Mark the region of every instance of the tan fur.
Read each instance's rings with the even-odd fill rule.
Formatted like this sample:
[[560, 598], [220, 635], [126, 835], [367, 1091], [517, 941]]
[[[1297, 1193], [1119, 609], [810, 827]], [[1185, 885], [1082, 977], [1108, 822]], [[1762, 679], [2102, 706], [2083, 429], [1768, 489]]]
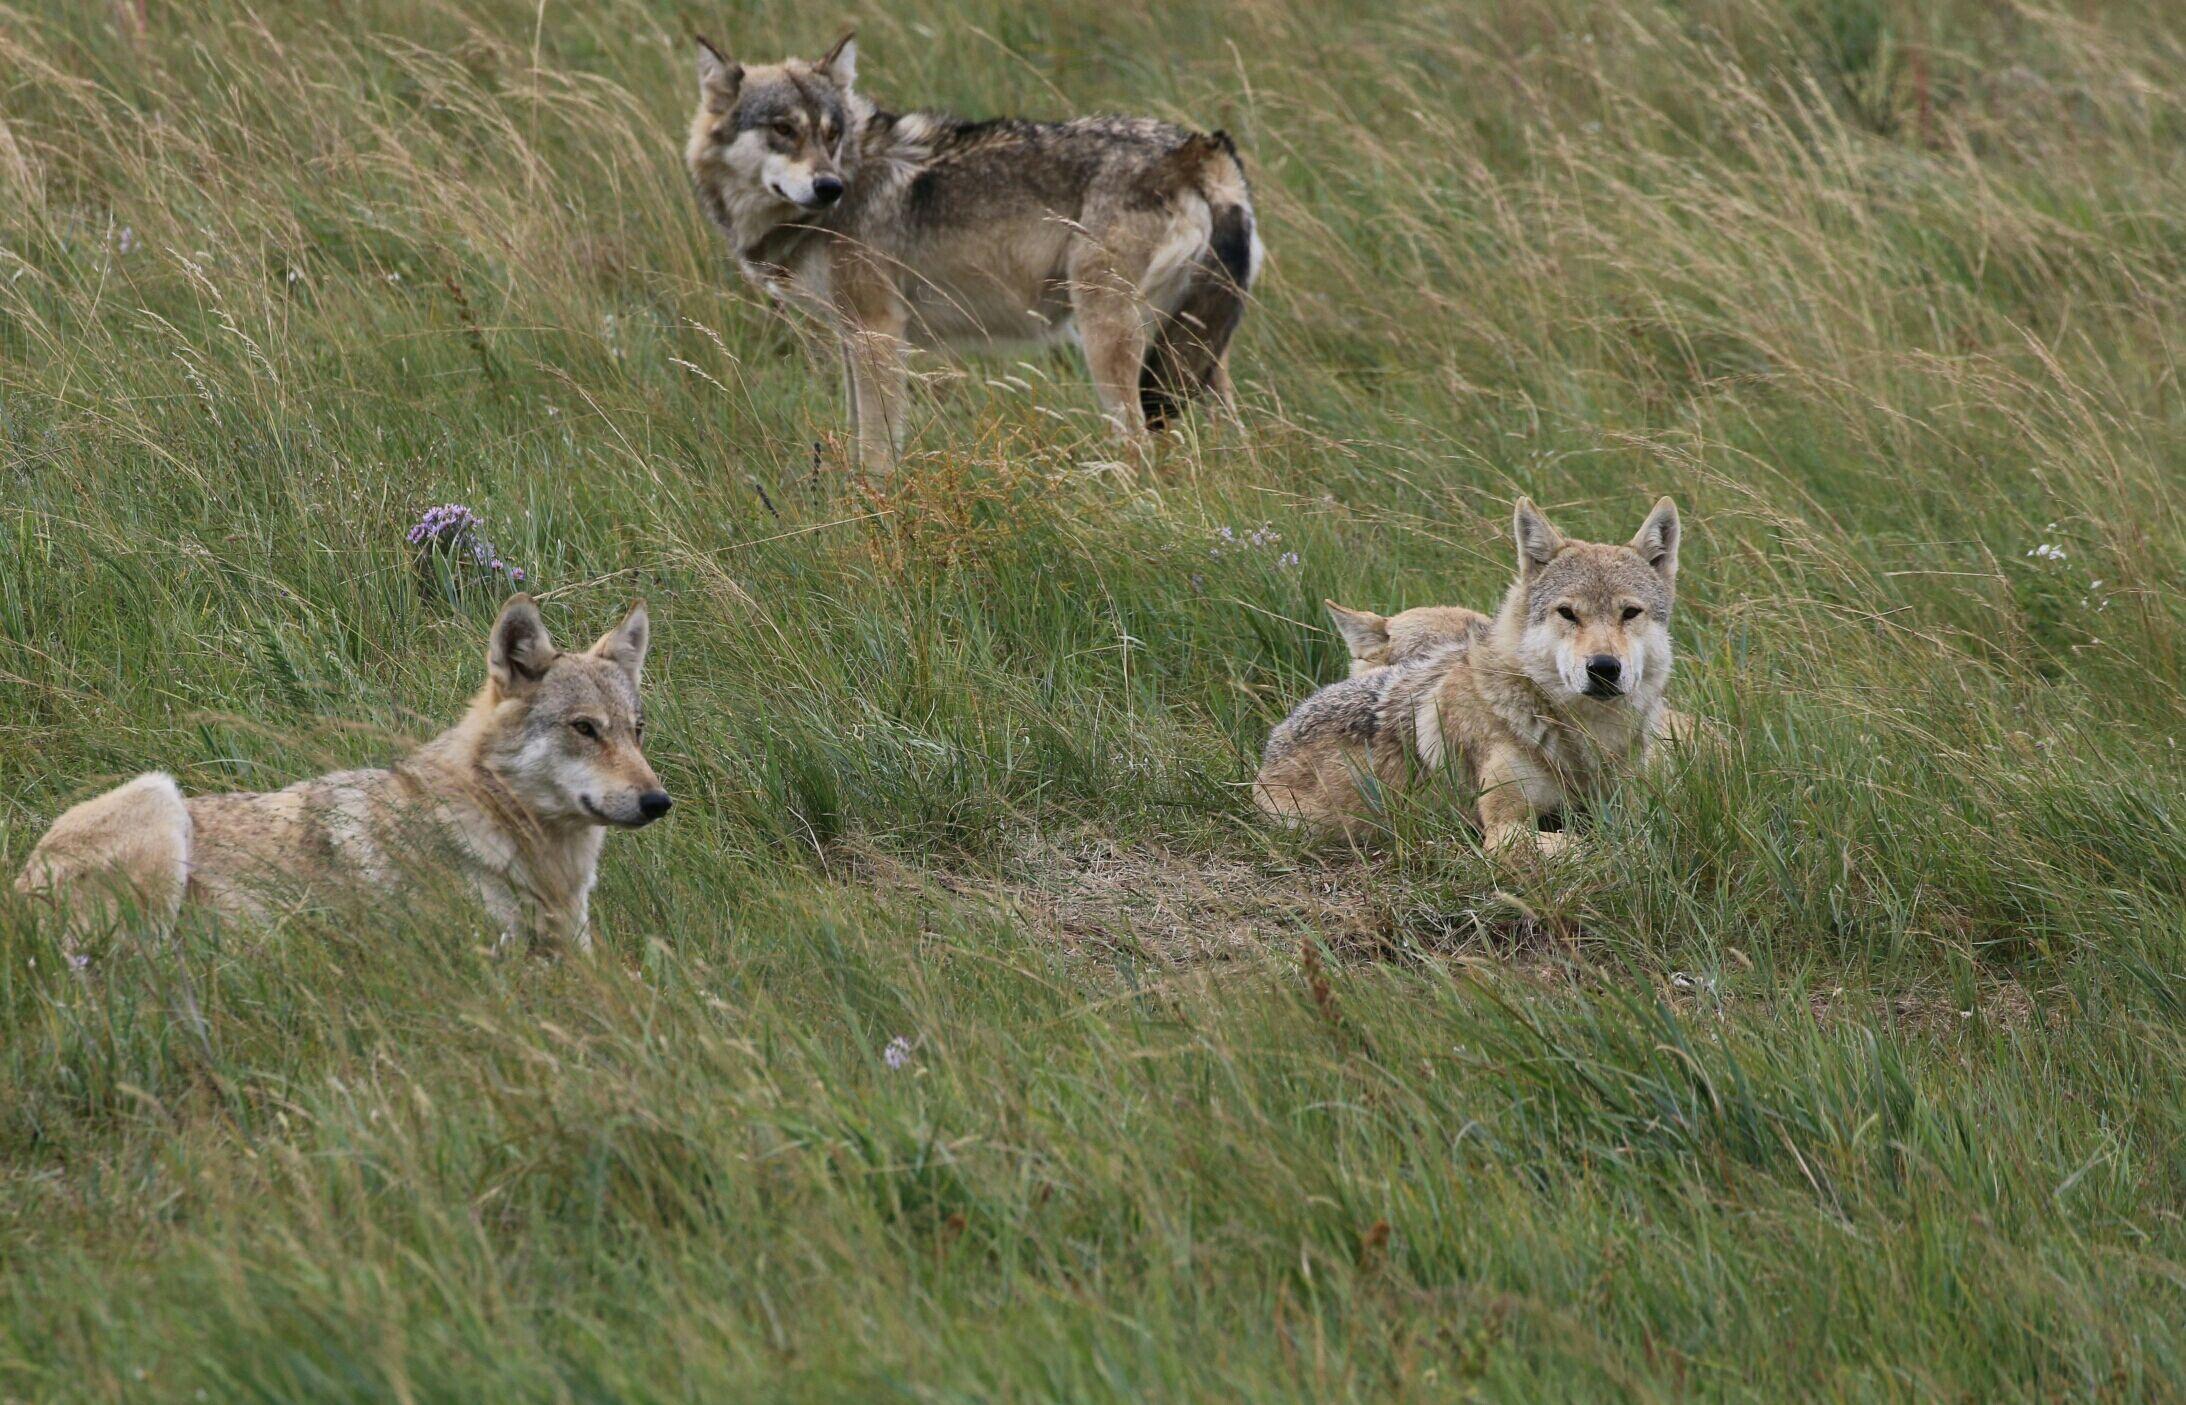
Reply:
[[1196, 392], [1231, 401], [1224, 357], [1261, 254], [1244, 175], [1228, 139], [1138, 118], [1088, 118], [1064, 123], [972, 122], [933, 112], [883, 113], [855, 90], [856, 46], [847, 37], [822, 59], [743, 67], [700, 39], [698, 99], [684, 153], [702, 207], [731, 243], [743, 273], [766, 292], [815, 316], [841, 337], [854, 436], [866, 471], [887, 472], [896, 462], [906, 430], [906, 353], [915, 348], [971, 348], [1075, 338], [1081, 343], [1105, 416], [1133, 440]]
[[170, 776], [146, 775], [64, 812], [35, 847], [16, 888], [60, 905], [77, 935], [108, 929], [127, 912], [140, 913], [156, 931], [170, 927], [185, 901], [260, 922], [290, 908], [325, 900], [401, 904], [416, 886], [452, 873], [485, 910], [502, 942], [525, 936], [588, 945], [588, 901], [606, 826], [639, 827], [665, 811], [668, 799], [640, 750], [642, 719], [638, 690], [650, 629], [643, 603], [584, 653], [556, 651], [532, 600], [520, 594], [506, 604], [489, 637], [487, 681], [460, 722], [388, 769], [336, 772], [269, 793], [229, 793], [183, 799]]
[[1629, 545], [1612, 546], [1566, 540], [1524, 499], [1513, 513], [1519, 575], [1492, 620], [1455, 607], [1430, 607], [1391, 619], [1328, 604], [1354, 655], [1354, 676], [1316, 692], [1273, 731], [1253, 792], [1260, 809], [1287, 822], [1351, 828], [1365, 817], [1373, 791], [1403, 789], [1425, 772], [1444, 771], [1471, 802], [1488, 848], [1499, 852], [1528, 837], [1546, 852], [1564, 845], [1562, 832], [1535, 832], [1536, 822], [1602, 793], [1620, 773], [1646, 758], [1658, 742], [1688, 740], [1699, 725], [1664, 706], [1663, 695], [1673, 661], [1669, 634], [1680, 532], [1675, 505], [1661, 499]]
[[1351, 677], [1359, 677], [1381, 667], [1410, 663], [1490, 625], [1490, 617], [1474, 610], [1453, 606], [1420, 606], [1389, 616], [1345, 607], [1332, 600], [1323, 602], [1351, 656]]

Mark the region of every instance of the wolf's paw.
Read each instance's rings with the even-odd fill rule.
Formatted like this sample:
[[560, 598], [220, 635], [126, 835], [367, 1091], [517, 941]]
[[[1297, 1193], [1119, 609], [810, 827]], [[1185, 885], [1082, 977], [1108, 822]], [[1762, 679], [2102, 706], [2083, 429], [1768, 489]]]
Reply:
[[1709, 718], [1665, 708], [1656, 720], [1648, 751], [1650, 760], [1658, 761], [1670, 753], [1690, 754], [1698, 750], [1720, 752], [1730, 749], [1730, 735], [1725, 727]]
[[1490, 831], [1486, 838], [1485, 847], [1490, 856], [1502, 861], [1521, 861], [1533, 857], [1550, 858], [1564, 853], [1575, 847], [1569, 832], [1536, 830], [1531, 824], [1507, 823]]

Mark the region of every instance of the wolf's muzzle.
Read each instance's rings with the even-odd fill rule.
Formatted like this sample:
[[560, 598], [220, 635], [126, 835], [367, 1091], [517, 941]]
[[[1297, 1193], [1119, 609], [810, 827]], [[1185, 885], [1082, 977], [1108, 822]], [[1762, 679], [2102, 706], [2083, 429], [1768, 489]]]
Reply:
[[1622, 662], [1612, 655], [1596, 655], [1587, 660], [1585, 668], [1587, 682], [1585, 692], [1587, 696], [1600, 699], [1614, 698], [1623, 692], [1621, 680]]

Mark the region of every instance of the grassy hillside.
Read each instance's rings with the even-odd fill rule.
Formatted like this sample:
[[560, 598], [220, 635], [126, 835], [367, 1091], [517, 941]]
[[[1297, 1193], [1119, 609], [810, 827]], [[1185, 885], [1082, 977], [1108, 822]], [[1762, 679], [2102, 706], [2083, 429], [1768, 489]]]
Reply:
[[[1491, 0], [1421, 4], [913, 0], [861, 14], [676, 0], [0, 0], [0, 870], [68, 803], [153, 765], [194, 789], [255, 788], [386, 756], [454, 717], [505, 582], [415, 570], [404, 533], [430, 505], [467, 502], [565, 636], [591, 637], [637, 593], [653, 602], [652, 756], [681, 805], [664, 825], [608, 842], [592, 960], [495, 959], [459, 912], [299, 913], [272, 932], [204, 924], [76, 975], [29, 911], [0, 899], [0, 1399], [1969, 1399], [2175, 1397], [2186, 1362], [2186, 28], [2164, 0], [2043, 7], [1972, 0]], [[880, 493], [850, 486], [832, 363], [732, 276], [680, 173], [692, 27], [755, 60], [818, 48], [858, 20], [865, 86], [886, 104], [1039, 115], [1126, 108], [1229, 129], [1248, 155], [1271, 260], [1235, 359], [1246, 424], [1194, 428], [1149, 476], [1120, 476], [1072, 357], [928, 365], [912, 463]], [[1565, 864], [1498, 875], [1447, 812], [1418, 805], [1363, 853], [1268, 834], [1244, 795], [1267, 726], [1344, 662], [1317, 605], [1492, 604], [1509, 575], [1508, 500], [1524, 491], [1577, 535], [1623, 537], [1662, 491], [1686, 509], [1677, 702], [1734, 728], [1736, 747], [1620, 797]]]

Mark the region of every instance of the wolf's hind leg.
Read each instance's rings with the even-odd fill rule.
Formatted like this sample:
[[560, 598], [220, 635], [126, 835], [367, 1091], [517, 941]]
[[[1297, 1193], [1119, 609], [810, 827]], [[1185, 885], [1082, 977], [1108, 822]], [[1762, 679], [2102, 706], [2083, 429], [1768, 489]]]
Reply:
[[1143, 440], [1147, 427], [1141, 399], [1140, 379], [1149, 345], [1148, 313], [1137, 289], [1120, 272], [1116, 260], [1107, 249], [1088, 243], [1073, 258], [1069, 272], [1074, 317], [1103, 414], [1119, 434], [1131, 441]]
[[124, 916], [137, 915], [163, 935], [177, 919], [187, 887], [193, 823], [173, 778], [151, 772], [63, 812], [34, 848], [15, 888], [26, 894], [46, 898], [68, 914], [72, 942], [90, 933], [112, 929]]
[[1215, 362], [1207, 380], [1208, 390], [1223, 419], [1232, 424], [1242, 424], [1242, 419], [1239, 410], [1235, 389], [1227, 367], [1227, 350], [1222, 357]]

